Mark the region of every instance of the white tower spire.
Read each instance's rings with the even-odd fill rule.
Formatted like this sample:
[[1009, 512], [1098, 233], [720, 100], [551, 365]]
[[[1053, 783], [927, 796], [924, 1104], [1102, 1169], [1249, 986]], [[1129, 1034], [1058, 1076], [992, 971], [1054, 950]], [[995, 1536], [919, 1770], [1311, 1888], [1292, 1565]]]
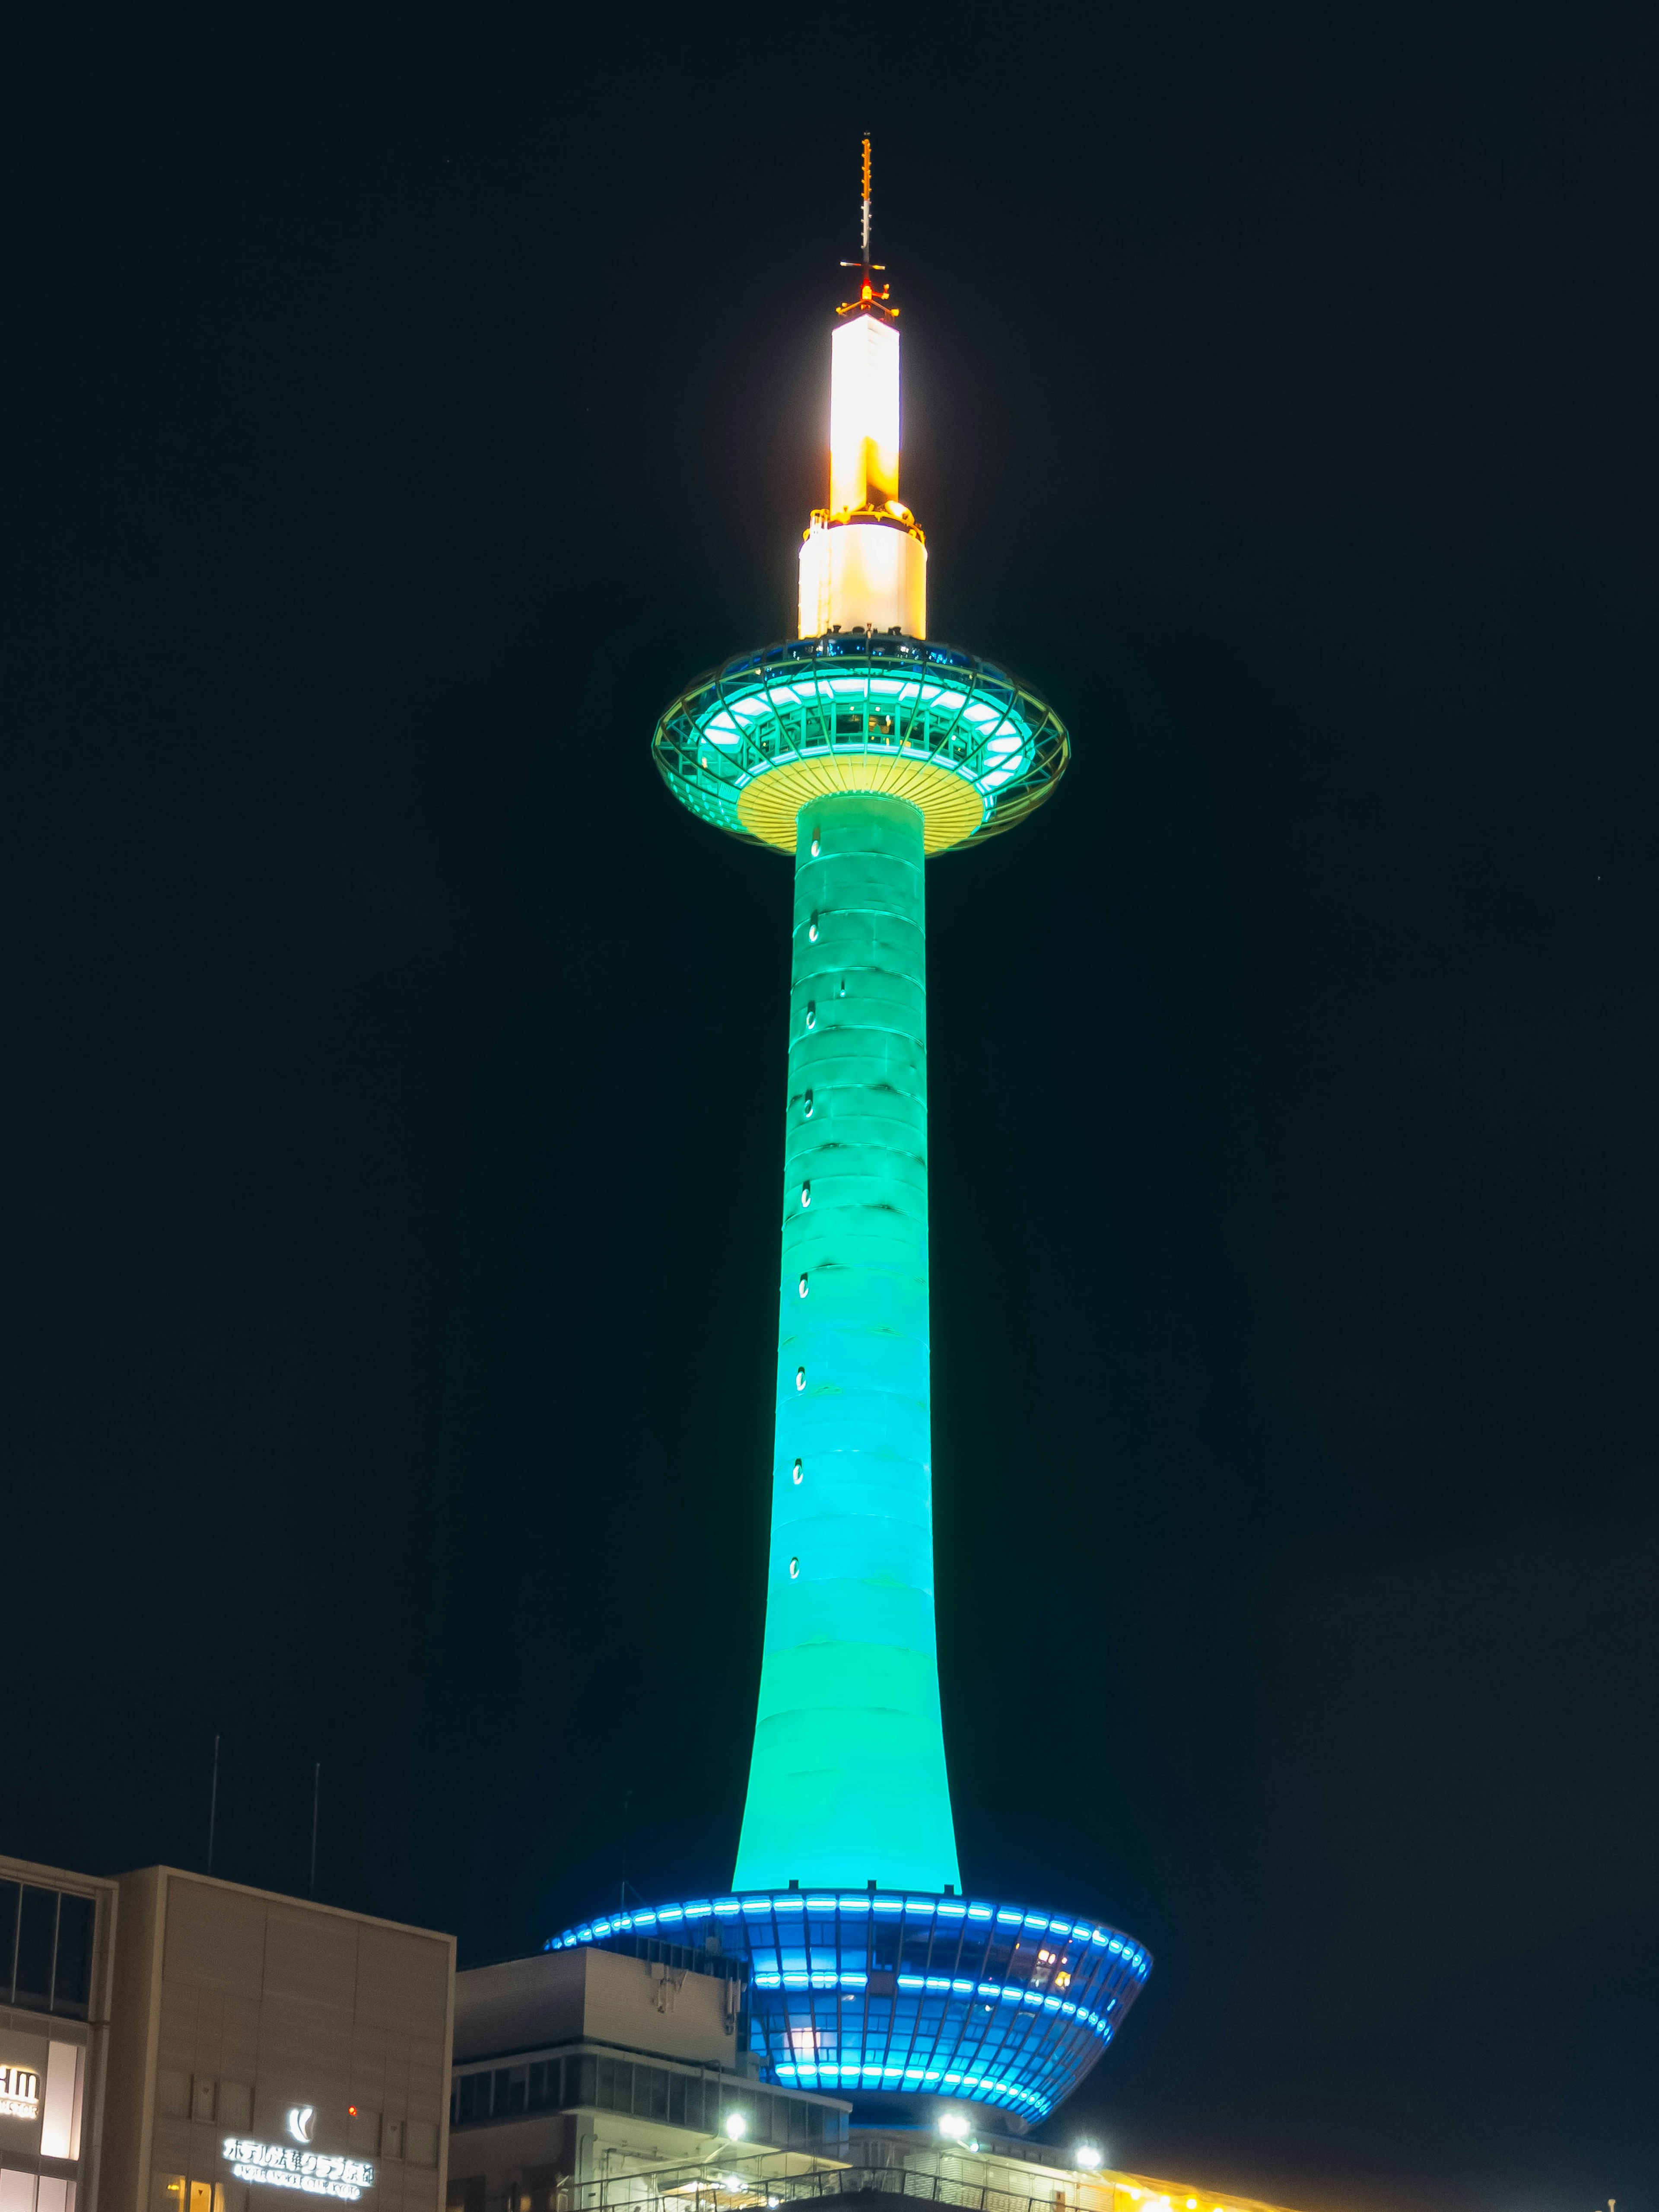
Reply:
[[885, 272], [871, 262], [871, 141], [862, 141], [861, 262], [861, 280], [858, 299], [840, 307], [832, 341], [829, 505], [813, 514], [800, 553], [799, 627], [802, 637], [866, 629], [921, 637], [926, 635], [926, 550], [922, 533], [898, 497], [901, 416], [898, 310], [889, 304], [889, 286], [874, 287], [873, 274]]

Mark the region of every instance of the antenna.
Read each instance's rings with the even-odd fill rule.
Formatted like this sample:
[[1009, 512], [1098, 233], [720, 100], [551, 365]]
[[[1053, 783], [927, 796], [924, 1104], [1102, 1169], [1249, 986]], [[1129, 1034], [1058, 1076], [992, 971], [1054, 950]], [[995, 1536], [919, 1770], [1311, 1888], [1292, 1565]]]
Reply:
[[885, 272], [884, 264], [872, 264], [871, 255], [872, 204], [872, 139], [867, 131], [861, 137], [861, 261], [842, 261], [841, 267], [860, 269], [861, 283], [859, 301], [843, 305], [837, 312], [843, 315], [861, 309], [867, 312], [873, 307], [878, 315], [896, 316], [898, 310], [887, 306], [889, 288], [884, 286], [878, 290], [873, 284], [873, 274]]
[[215, 1846], [216, 1821], [216, 1805], [221, 1738], [218, 1733], [214, 1735], [206, 1872], [211, 1877]]
[[867, 279], [871, 264], [872, 149], [870, 137], [866, 131], [862, 139], [862, 177], [861, 234], [862, 260]]

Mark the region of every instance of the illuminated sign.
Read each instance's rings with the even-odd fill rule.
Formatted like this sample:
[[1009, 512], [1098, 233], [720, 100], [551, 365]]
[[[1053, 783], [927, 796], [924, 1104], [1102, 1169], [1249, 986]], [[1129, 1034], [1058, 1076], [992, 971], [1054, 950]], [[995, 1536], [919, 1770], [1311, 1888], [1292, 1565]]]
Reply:
[[223, 2140], [222, 2154], [238, 2180], [295, 2190], [304, 2193], [355, 2203], [374, 2182], [374, 2170], [369, 2161], [232, 2136]]
[[0, 2064], [0, 2117], [32, 2121], [38, 2118], [40, 2100], [40, 2076], [37, 2071], [25, 2067]]

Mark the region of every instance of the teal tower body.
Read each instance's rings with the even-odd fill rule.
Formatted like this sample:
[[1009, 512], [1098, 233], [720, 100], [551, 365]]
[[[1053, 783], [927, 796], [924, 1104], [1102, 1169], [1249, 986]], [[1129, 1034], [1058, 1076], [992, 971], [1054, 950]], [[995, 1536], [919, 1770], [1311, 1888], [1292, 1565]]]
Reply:
[[929, 1369], [927, 1115], [923, 815], [908, 799], [848, 791], [811, 801], [798, 816], [785, 1148], [776, 1419], [765, 1639], [751, 1772], [733, 1886], [738, 1891], [854, 1876], [885, 1887], [940, 1892], [960, 1882], [941, 1725], [934, 1619]]
[[794, 867], [775, 1431], [763, 1654], [748, 1791], [732, 1889], [604, 1915], [553, 1937], [550, 1948], [591, 1944], [743, 1961], [751, 2048], [767, 2081], [852, 2095], [872, 2118], [912, 2117], [917, 2094], [989, 2104], [1018, 2129], [1052, 2112], [1112, 2040], [1151, 1967], [1143, 1947], [1105, 1923], [963, 1888], [943, 1735], [935, 1623], [930, 1385], [928, 1113], [925, 876], [929, 861], [1013, 827], [1053, 792], [1070, 754], [1066, 728], [1040, 696], [1005, 671], [927, 635], [927, 544], [898, 489], [900, 391], [897, 317], [870, 260], [867, 141], [862, 283], [832, 332], [829, 505], [812, 515], [799, 554], [798, 635], [731, 660], [691, 684], [659, 720], [653, 752], [667, 788], [691, 813], [748, 842], [790, 855]]

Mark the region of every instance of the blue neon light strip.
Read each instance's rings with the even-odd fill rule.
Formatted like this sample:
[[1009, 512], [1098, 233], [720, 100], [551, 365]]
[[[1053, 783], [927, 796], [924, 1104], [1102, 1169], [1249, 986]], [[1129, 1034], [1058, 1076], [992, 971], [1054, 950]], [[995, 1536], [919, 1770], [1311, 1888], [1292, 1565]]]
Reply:
[[1091, 1923], [1054, 1918], [1021, 1909], [903, 1894], [889, 1897], [860, 1893], [830, 1897], [791, 1893], [691, 1901], [684, 1905], [618, 1912], [568, 1929], [544, 1945], [548, 1949], [572, 1948], [604, 1940], [613, 1934], [645, 1931], [679, 1921], [744, 1914], [763, 1917], [769, 1912], [803, 1911], [821, 1916], [866, 1912], [925, 1912], [939, 1918], [994, 1919], [998, 1923], [1085, 1940], [1124, 1959], [1142, 1980], [1151, 1971], [1151, 1957], [1129, 1938]]

